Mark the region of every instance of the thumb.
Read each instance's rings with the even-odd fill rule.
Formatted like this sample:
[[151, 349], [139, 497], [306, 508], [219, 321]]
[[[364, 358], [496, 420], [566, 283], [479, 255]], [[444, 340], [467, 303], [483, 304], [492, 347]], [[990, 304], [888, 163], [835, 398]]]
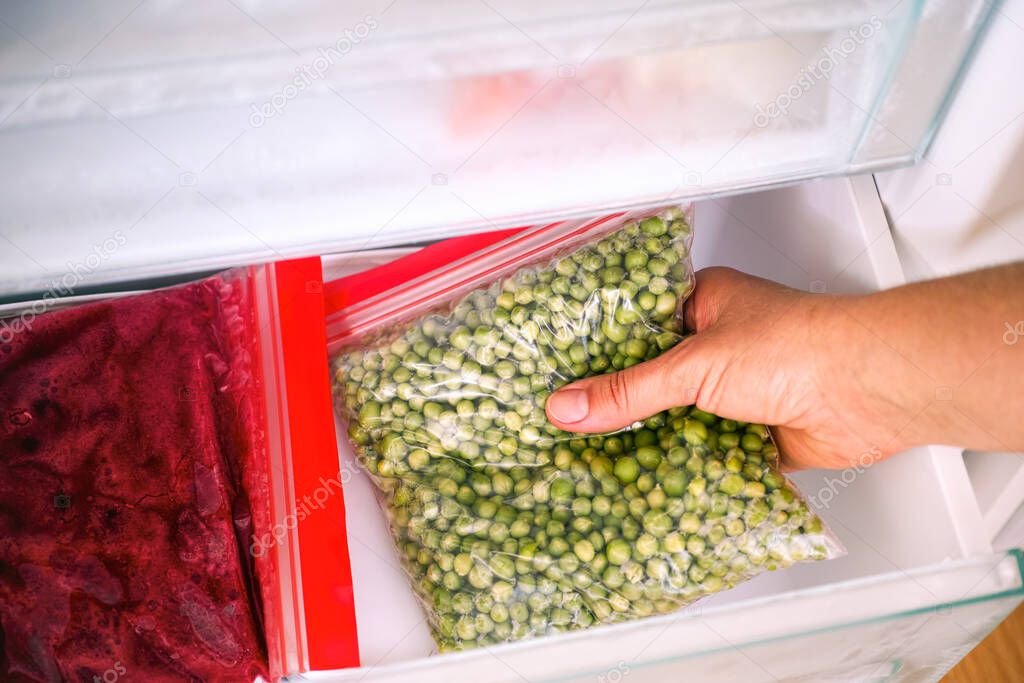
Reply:
[[694, 360], [698, 339], [690, 337], [659, 357], [621, 371], [580, 380], [553, 393], [546, 402], [546, 413], [551, 423], [565, 431], [594, 433], [614, 431], [671, 407], [693, 403], [700, 385], [699, 364]]

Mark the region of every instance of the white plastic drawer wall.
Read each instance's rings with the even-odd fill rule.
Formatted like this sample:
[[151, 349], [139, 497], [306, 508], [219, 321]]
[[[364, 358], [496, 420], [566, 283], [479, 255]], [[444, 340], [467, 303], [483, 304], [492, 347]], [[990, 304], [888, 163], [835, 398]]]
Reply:
[[456, 681], [582, 683], [586, 681], [675, 681], [679, 680], [764, 682], [784, 680], [829, 681], [936, 681], [1024, 599], [1020, 551], [1016, 551], [837, 584], [716, 608], [694, 607], [683, 612], [627, 624], [377, 668], [307, 674], [302, 680], [379, 683], [449, 683]]

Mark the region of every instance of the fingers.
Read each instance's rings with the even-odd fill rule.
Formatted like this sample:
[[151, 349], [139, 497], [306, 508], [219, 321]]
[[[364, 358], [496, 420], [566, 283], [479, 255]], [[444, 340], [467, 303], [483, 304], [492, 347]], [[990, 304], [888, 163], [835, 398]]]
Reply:
[[729, 268], [715, 267], [699, 271], [696, 275], [695, 290], [683, 309], [687, 327], [698, 333], [657, 358], [616, 373], [585, 379], [567, 386], [551, 395], [546, 404], [547, 418], [558, 428], [575, 432], [603, 432], [615, 430], [671, 407], [693, 403], [707, 380], [716, 387], [726, 378], [709, 375], [728, 367], [729, 363], [717, 362], [734, 351], [729, 342], [712, 331], [726, 315], [742, 315], [742, 310], [765, 293], [770, 283]]
[[582, 432], [606, 432], [618, 429], [671, 407], [693, 401], [696, 390], [685, 388], [699, 386], [699, 364], [695, 362], [695, 338], [684, 342], [660, 357], [615, 373], [584, 379], [561, 389], [550, 396], [546, 404], [547, 416], [554, 425], [567, 431]]
[[[558, 428], [576, 432], [603, 432], [615, 430], [671, 407], [692, 403], [703, 380], [704, 371], [694, 359], [699, 338], [691, 337], [660, 357], [616, 373], [586, 379], [572, 384], [552, 394], [545, 405], [548, 418]], [[704, 331], [713, 326], [736, 287], [747, 276], [728, 268], [708, 268], [697, 273], [695, 290], [684, 308], [685, 321], [690, 330]]]

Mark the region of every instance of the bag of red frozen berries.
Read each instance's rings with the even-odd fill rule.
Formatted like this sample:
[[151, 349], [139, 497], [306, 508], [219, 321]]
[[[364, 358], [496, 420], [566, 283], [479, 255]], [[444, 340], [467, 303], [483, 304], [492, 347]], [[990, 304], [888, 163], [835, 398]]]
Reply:
[[10, 681], [181, 680], [254, 681], [312, 669], [356, 666], [358, 655], [341, 486], [328, 487], [315, 515], [297, 525], [298, 500], [340, 477], [327, 373], [321, 264], [317, 258], [233, 269], [202, 280], [155, 291], [70, 305], [66, 300], [46, 299], [0, 319], [0, 679]]

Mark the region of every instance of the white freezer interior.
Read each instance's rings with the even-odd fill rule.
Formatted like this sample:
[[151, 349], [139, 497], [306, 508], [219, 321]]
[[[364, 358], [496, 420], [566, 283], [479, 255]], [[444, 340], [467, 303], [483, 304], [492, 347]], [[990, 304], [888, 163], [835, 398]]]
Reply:
[[[848, 550], [847, 556], [832, 561], [806, 564], [763, 575], [731, 591], [708, 598], [686, 612], [774, 596], [784, 592], [916, 569], [991, 551], [965, 464], [956, 449], [926, 446], [861, 471], [807, 471], [792, 477]], [[694, 257], [696, 267], [728, 265], [806, 290], [846, 293], [866, 292], [902, 283], [902, 273], [871, 176], [849, 179], [827, 180], [748, 195], [701, 202], [696, 206]], [[422, 612], [411, 592], [369, 481], [355, 463], [343, 431], [338, 431], [343, 466], [355, 473], [345, 492], [361, 654], [364, 667], [391, 664], [429, 655], [435, 651]], [[377, 265], [403, 252], [355, 254], [325, 257], [325, 278]], [[746, 603], [721, 621], [725, 639], [746, 629], [745, 616], [755, 603]], [[902, 596], [886, 595], [886, 601], [929, 597], [915, 580]], [[879, 613], [890, 606], [869, 593], [858, 607]], [[507, 647], [543, 650], [550, 638]], [[839, 611], [817, 618], [838, 619]], [[618, 626], [597, 630], [623, 633]]]

